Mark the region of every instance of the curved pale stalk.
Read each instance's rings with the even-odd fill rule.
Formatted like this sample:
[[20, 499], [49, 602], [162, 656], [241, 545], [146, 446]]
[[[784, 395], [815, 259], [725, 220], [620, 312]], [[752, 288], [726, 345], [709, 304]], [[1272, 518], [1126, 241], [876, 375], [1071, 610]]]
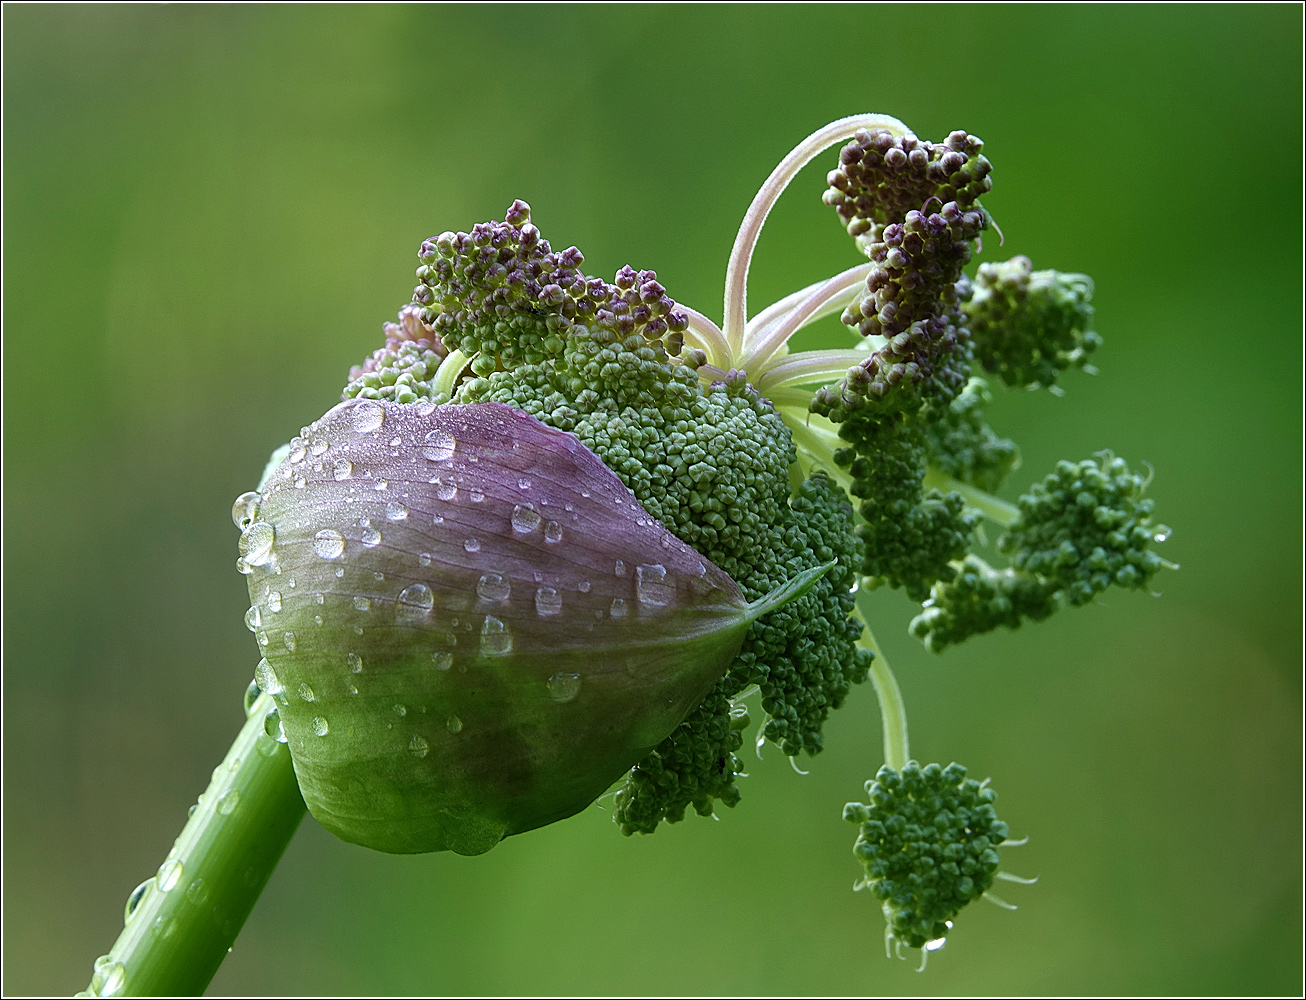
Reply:
[[448, 354], [441, 363], [432, 382], [432, 392], [438, 396], [442, 394], [452, 397], [454, 389], [463, 372], [474, 358], [459, 349], [455, 349]]
[[853, 137], [859, 129], [884, 129], [899, 138], [913, 133], [900, 121], [887, 115], [865, 114], [840, 119], [811, 134], [794, 148], [771, 173], [749, 206], [736, 237], [728, 263], [725, 286], [723, 331], [733, 355], [738, 356], [742, 351], [747, 312], [746, 301], [747, 276], [753, 252], [767, 216], [782, 192], [803, 167], [827, 148]]
[[709, 318], [703, 314], [682, 304], [678, 304], [679, 308], [685, 312], [689, 321], [688, 333], [693, 337], [692, 346], [702, 349], [706, 355], [708, 363], [717, 368], [726, 369], [733, 367], [731, 353], [725, 337], [720, 328]]
[[858, 594], [856, 616], [866, 626], [857, 644], [872, 651], [875, 655], [869, 675], [881, 709], [882, 722], [884, 763], [900, 772], [910, 759], [906, 712], [900, 688], [866, 621], [865, 599], [868, 593], [863, 590]]
[[806, 294], [793, 309], [778, 315], [766, 324], [746, 327], [741, 367], [751, 373], [763, 370], [770, 359], [779, 351], [796, 331], [824, 317], [843, 310], [855, 299], [874, 265], [867, 263], [847, 270], [825, 281], [805, 289]]
[[782, 387], [824, 382], [847, 375], [848, 369], [866, 360], [867, 352], [846, 349], [842, 350], [819, 350], [802, 352], [784, 357], [768, 368], [756, 380], [750, 379], [763, 394], [770, 397], [771, 391]]

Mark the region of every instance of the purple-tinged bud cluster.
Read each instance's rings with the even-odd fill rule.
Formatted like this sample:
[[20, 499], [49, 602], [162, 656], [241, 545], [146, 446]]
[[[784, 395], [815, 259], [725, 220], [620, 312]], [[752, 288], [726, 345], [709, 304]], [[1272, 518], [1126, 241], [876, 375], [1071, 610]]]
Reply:
[[617, 343], [637, 334], [649, 343], [660, 343], [671, 356], [679, 355], [688, 319], [657, 280], [655, 272], [622, 267], [611, 284], [582, 273], [583, 255], [574, 246], [556, 253], [531, 222], [529, 205], [518, 199], [505, 214], [507, 221], [476, 224], [470, 233], [446, 233], [422, 243], [413, 298], [420, 315], [445, 344], [477, 358], [472, 369], [479, 376], [562, 357], [573, 341]]
[[397, 323], [384, 324], [385, 344], [360, 365], [350, 370], [350, 381], [341, 395], [344, 399], [355, 398], [386, 399], [401, 403], [415, 402], [433, 397], [431, 383], [440, 364], [448, 352], [438, 335], [422, 320], [420, 307], [409, 303], [399, 310]]
[[902, 221], [911, 210], [923, 210], [927, 202], [935, 198], [941, 203], [956, 202], [964, 212], [992, 187], [990, 162], [980, 153], [983, 141], [962, 131], [953, 131], [943, 143], [922, 142], [914, 136], [895, 137], [886, 130], [861, 131], [841, 150], [839, 167], [829, 173], [824, 201], [835, 209], [853, 237], [876, 237], [878, 230], [891, 223]]

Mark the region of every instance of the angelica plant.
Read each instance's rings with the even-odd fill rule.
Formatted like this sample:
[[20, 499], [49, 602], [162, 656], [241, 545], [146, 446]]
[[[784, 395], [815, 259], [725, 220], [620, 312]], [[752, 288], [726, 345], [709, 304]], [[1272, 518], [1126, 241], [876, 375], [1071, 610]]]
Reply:
[[[158, 873], [130, 895], [122, 937], [96, 964], [91, 994], [200, 992], [217, 968], [306, 809], [337, 836], [381, 851], [485, 853], [504, 838], [574, 815], [615, 784], [614, 822], [628, 836], [737, 805], [750, 697], [759, 697], [756, 744], [773, 743], [789, 758], [820, 753], [826, 719], [868, 677], [881, 705], [885, 764], [843, 816], [858, 825], [859, 884], [882, 903], [888, 951], [940, 948], [961, 910], [1004, 878], [998, 850], [1014, 843], [994, 808], [995, 793], [960, 766], [912, 761], [901, 692], [869, 626], [875, 587], [899, 588], [922, 605], [909, 630], [933, 651], [1087, 602], [1107, 588], [1144, 589], [1167, 563], [1151, 549], [1168, 531], [1152, 523], [1146, 479], [1109, 452], [1060, 465], [1013, 504], [997, 496], [1020, 453], [985, 423], [991, 383], [1051, 390], [1098, 347], [1086, 276], [1034, 270], [1025, 257], [965, 270], [994, 221], [980, 201], [993, 184], [981, 140], [958, 130], [939, 143], [920, 141], [897, 119], [868, 114], [840, 120], [809, 136], [774, 169], [749, 207], [727, 263], [722, 324], [674, 300], [652, 271], [623, 267], [610, 281], [587, 274], [579, 249], [554, 250], [520, 200], [498, 220], [423, 241], [412, 299], [384, 329], [384, 344], [350, 372], [339, 401], [274, 455], [260, 483], [233, 507], [259, 659], [245, 703], [249, 720]], [[747, 269], [770, 208], [804, 164], [840, 145], [826, 196], [864, 262], [748, 315]], [[835, 313], [848, 330], [842, 346], [793, 352], [793, 333]], [[994, 556], [983, 558], [985, 520], [998, 527]]]

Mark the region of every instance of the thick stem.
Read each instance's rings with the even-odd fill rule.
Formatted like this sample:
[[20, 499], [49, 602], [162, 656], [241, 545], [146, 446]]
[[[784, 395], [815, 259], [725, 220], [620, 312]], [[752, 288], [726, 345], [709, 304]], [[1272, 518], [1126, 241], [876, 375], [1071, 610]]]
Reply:
[[927, 490], [933, 488], [945, 492], [957, 492], [968, 505], [977, 509], [987, 518], [1005, 527], [1009, 527], [1020, 519], [1020, 511], [1017, 506], [955, 478], [935, 468], [928, 468], [922, 483]]
[[725, 290], [723, 331], [735, 357], [741, 353], [747, 313], [746, 298], [747, 277], [752, 255], [767, 215], [791, 180], [810, 161], [830, 146], [851, 138], [861, 129], [884, 129], [899, 137], [912, 134], [902, 122], [890, 116], [868, 114], [848, 117], [831, 123], [809, 136], [790, 152], [772, 172], [754, 198], [741, 224], [728, 262]]
[[157, 874], [131, 895], [124, 929], [108, 954], [97, 960], [89, 996], [201, 995], [212, 979], [257, 900], [306, 811], [286, 746], [265, 731], [279, 732], [272, 696], [263, 693], [254, 703], [247, 720]]
[[[869, 675], [881, 709], [883, 737], [884, 761], [890, 767], [900, 772], [910, 758], [905, 707], [897, 682], [870, 629], [867, 625], [858, 644], [871, 650], [875, 655]], [[866, 620], [865, 597], [866, 591], [862, 591], [858, 597], [858, 616], [865, 626]]]

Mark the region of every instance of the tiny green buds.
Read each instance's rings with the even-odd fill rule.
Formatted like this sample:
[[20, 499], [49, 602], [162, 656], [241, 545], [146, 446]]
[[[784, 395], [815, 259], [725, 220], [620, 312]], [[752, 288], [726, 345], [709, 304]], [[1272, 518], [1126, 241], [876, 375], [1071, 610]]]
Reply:
[[829, 566], [810, 571], [751, 605], [730, 577], [664, 529], [600, 460], [573, 437], [499, 403], [441, 406], [360, 399], [339, 404], [297, 440], [256, 501], [245, 501], [251, 519], [241, 535], [252, 605], [247, 621], [263, 649], [258, 681], [278, 700], [280, 736], [288, 742], [304, 799], [317, 819], [344, 839], [396, 853], [449, 849], [469, 855], [487, 851], [503, 837], [561, 819], [582, 809], [672, 730], [725, 672], [753, 619], [804, 593]]
[[843, 818], [861, 827], [853, 852], [866, 869], [866, 880], [857, 887], [868, 886], [883, 905], [888, 937], [909, 947], [931, 949], [939, 947], [952, 926], [952, 920], [965, 905], [988, 891], [998, 873], [999, 858], [996, 848], [1007, 839], [1008, 825], [998, 820], [992, 804], [997, 794], [985, 785], [966, 777], [966, 768], [954, 762], [945, 768], [936, 763], [923, 767], [911, 760], [900, 772], [886, 765], [866, 787], [871, 804], [847, 803]]

